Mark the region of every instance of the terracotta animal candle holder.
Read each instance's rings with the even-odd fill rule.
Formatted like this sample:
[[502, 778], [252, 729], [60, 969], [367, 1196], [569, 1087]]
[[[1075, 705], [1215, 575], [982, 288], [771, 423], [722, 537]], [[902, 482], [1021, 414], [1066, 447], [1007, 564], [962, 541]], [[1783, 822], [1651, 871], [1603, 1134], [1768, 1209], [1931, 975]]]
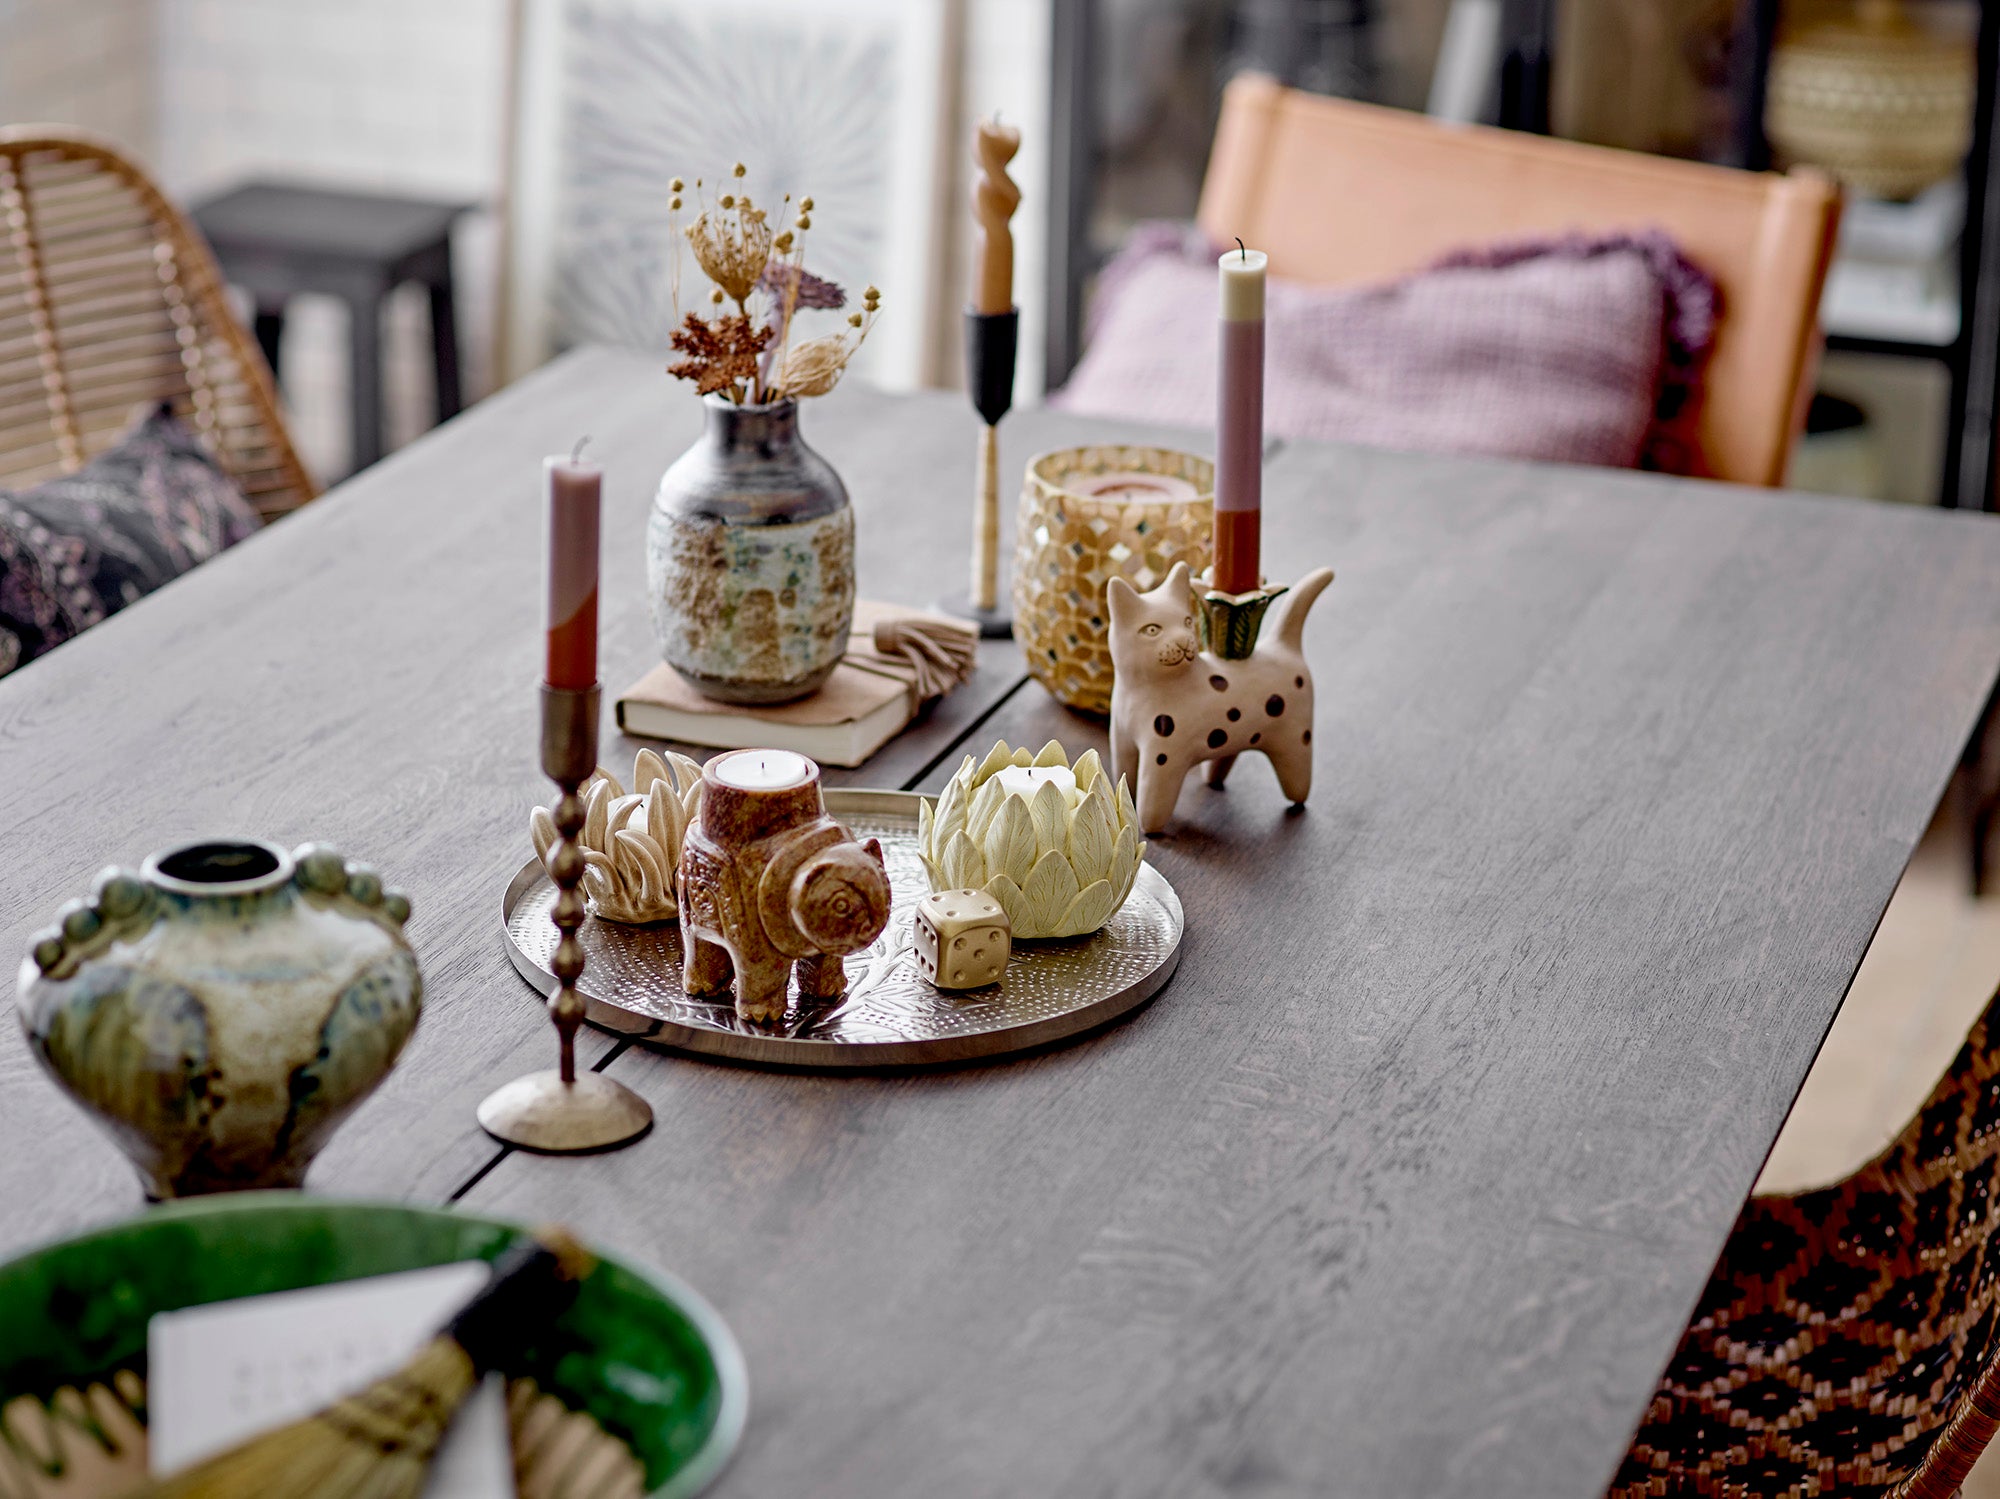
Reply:
[[842, 956], [865, 948], [886, 928], [892, 896], [878, 840], [857, 841], [825, 812], [817, 764], [790, 751], [750, 749], [717, 756], [704, 767], [698, 818], [685, 832], [677, 878], [684, 953], [683, 985], [689, 995], [718, 995], [735, 986], [736, 1011], [745, 1021], [772, 1022], [783, 1016], [793, 965], [797, 965], [800, 997], [811, 1001], [836, 998], [846, 991]]
[[1160, 586], [1142, 595], [1119, 577], [1109, 582], [1110, 644], [1115, 676], [1110, 712], [1113, 773], [1135, 785], [1139, 826], [1148, 835], [1161, 832], [1171, 815], [1186, 774], [1198, 764], [1208, 763], [1210, 784], [1220, 786], [1239, 754], [1260, 751], [1271, 761], [1284, 794], [1294, 804], [1306, 801], [1312, 780], [1313, 684], [1301, 644], [1308, 611], [1335, 575], [1325, 567], [1306, 575], [1279, 604], [1268, 629], [1242, 659], [1228, 659], [1201, 649], [1188, 567], [1177, 563]]

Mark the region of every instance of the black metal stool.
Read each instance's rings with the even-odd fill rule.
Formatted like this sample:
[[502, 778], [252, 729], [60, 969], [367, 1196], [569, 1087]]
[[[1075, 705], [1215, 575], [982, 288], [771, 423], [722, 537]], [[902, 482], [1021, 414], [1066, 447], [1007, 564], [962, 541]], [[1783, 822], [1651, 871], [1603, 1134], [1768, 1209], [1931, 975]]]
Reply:
[[380, 458], [383, 451], [381, 313], [388, 292], [407, 281], [422, 284], [429, 293], [435, 364], [437, 415], [441, 423], [462, 409], [450, 240], [452, 224], [470, 205], [253, 180], [195, 207], [192, 217], [215, 250], [223, 275], [255, 300], [255, 333], [274, 374], [278, 369], [286, 302], [300, 293], [328, 294], [344, 300], [351, 313], [352, 467], [359, 470]]

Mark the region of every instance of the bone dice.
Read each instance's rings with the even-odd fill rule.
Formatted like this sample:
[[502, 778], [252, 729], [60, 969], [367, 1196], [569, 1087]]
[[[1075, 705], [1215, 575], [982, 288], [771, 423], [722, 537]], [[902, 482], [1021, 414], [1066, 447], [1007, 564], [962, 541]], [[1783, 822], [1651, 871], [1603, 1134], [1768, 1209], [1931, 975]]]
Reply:
[[1010, 921], [1003, 907], [993, 897], [977, 890], [961, 889], [930, 893], [917, 906], [914, 927], [916, 959], [921, 974], [940, 989], [966, 989], [999, 983], [1011, 951]]

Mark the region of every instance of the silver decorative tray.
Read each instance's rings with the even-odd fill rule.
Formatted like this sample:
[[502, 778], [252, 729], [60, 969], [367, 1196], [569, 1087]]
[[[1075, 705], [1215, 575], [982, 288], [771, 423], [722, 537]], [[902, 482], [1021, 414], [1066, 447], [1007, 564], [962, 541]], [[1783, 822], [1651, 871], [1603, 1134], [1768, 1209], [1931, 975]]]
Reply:
[[[1150, 865], [1142, 865], [1128, 900], [1101, 931], [1088, 937], [1016, 944], [1000, 986], [956, 993], [939, 990], [919, 975], [914, 962], [912, 927], [915, 904], [929, 889], [917, 852], [918, 796], [913, 793], [829, 788], [826, 808], [856, 836], [879, 838], [894, 896], [890, 924], [874, 945], [845, 959], [849, 992], [837, 1001], [800, 1006], [795, 988], [783, 1021], [766, 1027], [738, 1019], [732, 1002], [690, 998], [681, 987], [682, 946], [677, 923], [629, 926], [589, 918], [579, 932], [588, 960], [579, 986], [591, 1024], [656, 1046], [769, 1065], [834, 1071], [949, 1063], [1021, 1052], [1092, 1029], [1143, 1003], [1168, 982], [1180, 958], [1183, 912], [1170, 883]], [[502, 909], [507, 949], [518, 971], [545, 997], [557, 984], [547, 966], [559, 935], [549, 916], [556, 893], [539, 860], [531, 858], [508, 885]]]

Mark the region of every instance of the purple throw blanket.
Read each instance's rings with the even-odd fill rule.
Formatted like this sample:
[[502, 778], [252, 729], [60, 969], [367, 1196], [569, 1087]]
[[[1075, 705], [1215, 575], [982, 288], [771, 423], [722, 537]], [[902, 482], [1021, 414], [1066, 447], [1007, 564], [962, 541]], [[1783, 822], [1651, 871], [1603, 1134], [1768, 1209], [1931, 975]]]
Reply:
[[[1695, 472], [1692, 421], [1719, 308], [1715, 282], [1658, 230], [1643, 230], [1514, 243], [1457, 252], [1424, 271], [1383, 284], [1328, 288], [1271, 280], [1267, 300], [1266, 430], [1274, 436], [1346, 440], [1399, 449]], [[1085, 357], [1050, 404], [1084, 414], [1212, 427], [1216, 396], [1216, 250], [1185, 225], [1143, 225], [1100, 278]]]

